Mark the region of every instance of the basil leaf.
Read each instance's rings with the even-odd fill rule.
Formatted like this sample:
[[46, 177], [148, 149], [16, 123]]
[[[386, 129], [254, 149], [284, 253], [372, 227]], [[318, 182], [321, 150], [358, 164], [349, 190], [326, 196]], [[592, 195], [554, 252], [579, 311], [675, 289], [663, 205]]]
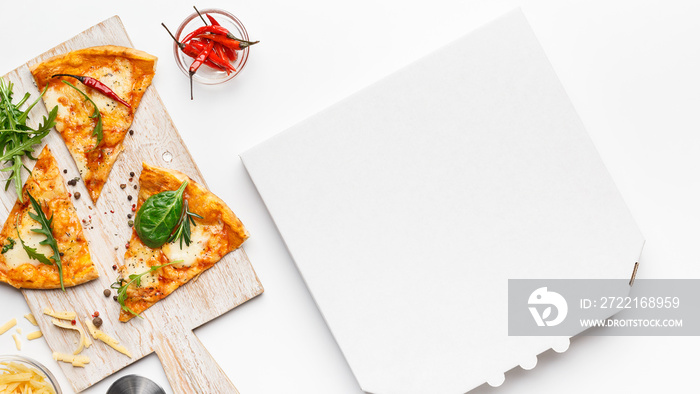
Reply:
[[183, 204], [183, 196], [187, 181], [184, 181], [176, 191], [166, 191], [159, 193], [153, 195], [147, 199], [136, 214], [135, 223], [135, 228], [138, 236], [145, 245], [151, 248], [156, 248], [165, 244], [170, 237], [178, 223], [181, 216]]

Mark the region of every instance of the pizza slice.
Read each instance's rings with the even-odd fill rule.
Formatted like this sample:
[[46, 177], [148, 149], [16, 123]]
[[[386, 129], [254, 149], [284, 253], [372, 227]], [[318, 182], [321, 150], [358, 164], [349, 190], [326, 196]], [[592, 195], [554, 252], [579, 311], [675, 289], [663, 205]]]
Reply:
[[[84, 236], [82, 227], [75, 208], [72, 203], [57, 164], [49, 148], [45, 146], [39, 156], [35, 166], [23, 187], [23, 203], [18, 199], [10, 213], [0, 233], [2, 252], [0, 256], [0, 280], [18, 288], [47, 289], [75, 286], [97, 278], [98, 273], [91, 259], [87, 241]], [[46, 241], [50, 237], [39, 232], [47, 226], [50, 228], [50, 234], [56, 242], [57, 251]]]
[[74, 51], [53, 57], [41, 63], [31, 66], [30, 70], [40, 90], [47, 89], [43, 99], [47, 109], [59, 105], [56, 128], [63, 138], [74, 159], [92, 199], [95, 203], [118, 156], [123, 149], [122, 142], [132, 123], [137, 108], [155, 73], [156, 57], [135, 49], [115, 46], [99, 46]]
[[[238, 248], [249, 236], [247, 230], [229, 207], [219, 198], [181, 172], [155, 167], [145, 163], [139, 179], [140, 185], [135, 224], [124, 258], [124, 264], [119, 267], [120, 278], [113, 286], [117, 291], [122, 308], [119, 320], [125, 322], [145, 310], [209, 268], [230, 252]], [[179, 197], [180, 205], [172, 207]]]

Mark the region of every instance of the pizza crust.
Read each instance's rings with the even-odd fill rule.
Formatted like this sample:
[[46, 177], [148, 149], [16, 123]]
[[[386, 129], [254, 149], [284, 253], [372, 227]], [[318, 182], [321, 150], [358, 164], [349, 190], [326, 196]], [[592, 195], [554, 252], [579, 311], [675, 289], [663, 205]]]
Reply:
[[[236, 249], [249, 237], [249, 233], [231, 209], [219, 198], [181, 172], [152, 166], [145, 163], [139, 179], [140, 187], [137, 208], [140, 208], [147, 198], [157, 193], [170, 190], [177, 190], [184, 180], [188, 181], [183, 195], [188, 201], [190, 211], [201, 215], [204, 219], [195, 219], [197, 226], [192, 228], [193, 238], [190, 247], [196, 247], [197, 253], [189, 256], [188, 264], [175, 264], [162, 268], [154, 273], [144, 276], [140, 288], [132, 284], [127, 290], [126, 306], [139, 314], [212, 266], [227, 254]], [[124, 264], [119, 267], [120, 276], [127, 279], [130, 274], [140, 274], [148, 270], [151, 266], [165, 264], [171, 261], [163, 248], [152, 249], [142, 244], [134, 228], [125, 256]], [[123, 322], [130, 320], [134, 315], [122, 310], [119, 319]], [[167, 244], [170, 249], [179, 249], [179, 243]], [[175, 255], [174, 261], [179, 260], [181, 255]], [[195, 246], [196, 241], [203, 243]], [[195, 237], [195, 233], [204, 235]]]
[[[65, 287], [75, 286], [96, 279], [99, 275], [93, 264], [86, 239], [75, 208], [71, 201], [56, 162], [48, 147], [44, 147], [39, 156], [35, 166], [23, 187], [23, 203], [17, 200], [0, 233], [1, 246], [7, 244], [10, 237], [14, 240], [13, 254], [8, 253], [0, 254], [0, 281], [5, 282], [17, 288], [48, 289], [60, 288], [60, 283], [57, 266], [42, 264], [28, 258], [17, 238], [17, 225], [20, 224], [20, 234], [31, 231], [24, 226], [41, 227], [27, 215], [32, 208], [28, 196], [28, 192], [43, 206], [45, 215], [50, 219], [53, 214], [52, 233], [58, 244], [58, 248], [62, 254], [63, 275]], [[22, 261], [11, 260], [18, 258]]]
[[[156, 57], [132, 48], [113, 46], [99, 46], [73, 51], [50, 58], [41, 63], [30, 66], [30, 70], [40, 91], [49, 86], [43, 100], [47, 108], [59, 107], [56, 128], [61, 135], [73, 157], [93, 201], [97, 200], [113, 166], [123, 149], [122, 142], [131, 125], [136, 110], [155, 73]], [[120, 97], [130, 104], [130, 108], [69, 77], [51, 78], [56, 74], [68, 74], [92, 77], [105, 84]], [[86, 94], [95, 102], [102, 116], [104, 138], [97, 148], [97, 137], [92, 134], [98, 119], [90, 118], [94, 110], [93, 105], [78, 92], [60, 81], [66, 80]]]

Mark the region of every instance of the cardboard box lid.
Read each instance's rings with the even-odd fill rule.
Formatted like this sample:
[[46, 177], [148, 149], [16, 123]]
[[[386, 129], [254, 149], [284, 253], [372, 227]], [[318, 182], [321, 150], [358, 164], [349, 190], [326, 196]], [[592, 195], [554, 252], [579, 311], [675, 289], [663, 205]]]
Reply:
[[519, 11], [507, 15], [412, 64], [250, 150], [241, 157], [318, 306], [363, 390], [374, 394], [407, 393], [463, 393], [488, 381], [497, 383], [505, 371], [532, 360], [553, 346], [566, 346], [561, 337], [509, 337], [507, 333], [507, 280], [514, 278], [629, 278], [643, 246], [643, 238], [525, 18]]

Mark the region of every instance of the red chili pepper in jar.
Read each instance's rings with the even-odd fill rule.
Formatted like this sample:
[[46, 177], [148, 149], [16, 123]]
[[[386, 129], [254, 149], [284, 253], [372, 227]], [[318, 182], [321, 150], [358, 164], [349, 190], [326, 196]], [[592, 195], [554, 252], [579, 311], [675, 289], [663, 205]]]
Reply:
[[[235, 68], [231, 65], [229, 60], [220, 56], [220, 54], [215, 51], [218, 45], [214, 44], [214, 50], [211, 52], [207, 61], [214, 63], [215, 67], [213, 68], [222, 68], [225, 72], [227, 69], [231, 71], [235, 71]], [[191, 40], [185, 47], [183, 50], [188, 56], [195, 58], [201, 51], [205, 49], [207, 43], [197, 40]], [[194, 52], [194, 56], [191, 55], [187, 52]], [[206, 61], [205, 64], [209, 65]]]
[[60, 77], [71, 77], [76, 79], [85, 85], [94, 89], [106, 96], [116, 101], [117, 101], [131, 109], [131, 105], [121, 98], [113, 91], [106, 85], [102, 83], [98, 80], [94, 78], [86, 76], [80, 76], [68, 74], [54, 74], [51, 78]]
[[201, 66], [206, 61], [210, 54], [214, 45], [214, 41], [210, 41], [207, 45], [205, 49], [197, 56], [190, 66], [189, 71], [190, 82], [191, 88], [191, 100], [193, 100], [193, 76]]
[[218, 43], [233, 50], [241, 50], [251, 45], [245, 41], [241, 41], [229, 38], [221, 35], [215, 34], [200, 34], [194, 37], [197, 38], [210, 40]]
[[[210, 14], [206, 14], [207, 17], [214, 27], [215, 26], [221, 26], [219, 22], [211, 15]], [[227, 30], [226, 36], [229, 38], [234, 39], [240, 41], [246, 41], [241, 39], [240, 39], [235, 36], [229, 31]], [[247, 42], [251, 45], [252, 45], [259, 42], [259, 41], [252, 42], [248, 41], [245, 42]]]
[[212, 16], [210, 14], [206, 14], [207, 17], [213, 26], [221, 26], [219, 22]]
[[242, 48], [259, 43], [259, 41], [255, 41], [253, 42], [240, 39], [236, 37], [227, 29], [222, 26], [204, 26], [194, 30], [194, 31], [188, 34], [182, 41], [186, 43], [188, 41], [194, 37], [200, 35], [209, 33], [215, 35], [223, 36], [229, 39], [238, 41], [245, 44]]
[[[204, 42], [197, 40], [190, 40], [187, 45], [178, 41], [166, 26], [163, 23], [162, 25], [170, 35], [183, 53], [189, 57], [196, 58], [206, 46]], [[209, 57], [204, 64], [212, 68], [222, 71], [224, 71], [229, 75], [231, 71], [235, 71], [234, 67], [230, 65], [230, 61], [221, 57], [215, 53], [211, 53]]]

